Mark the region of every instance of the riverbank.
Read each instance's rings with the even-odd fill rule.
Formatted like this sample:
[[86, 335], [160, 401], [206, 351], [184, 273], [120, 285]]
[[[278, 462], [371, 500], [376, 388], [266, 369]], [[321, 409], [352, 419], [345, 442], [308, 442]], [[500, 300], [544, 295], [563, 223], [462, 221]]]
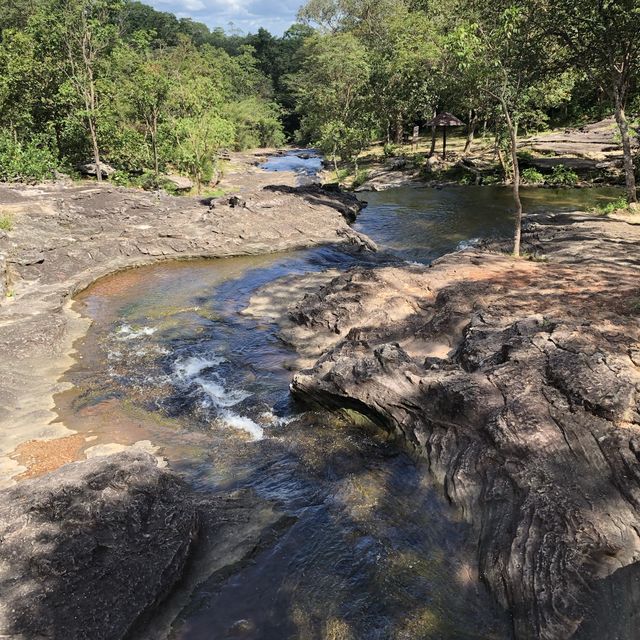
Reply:
[[[358, 175], [344, 177], [345, 184], [357, 191], [378, 191], [401, 186], [427, 186], [440, 187], [450, 184], [474, 184], [493, 185], [502, 183], [504, 171], [493, 139], [477, 136], [467, 148], [467, 134], [459, 131], [449, 132], [446, 158], [442, 158], [441, 149], [437, 144], [432, 154], [430, 138], [425, 131], [416, 144], [388, 145], [374, 145], [360, 156]], [[624, 186], [622, 150], [616, 136], [617, 127], [612, 117], [597, 122], [575, 127], [548, 131], [521, 139], [519, 145], [520, 166], [523, 173], [522, 178], [525, 185], [546, 187], [553, 186], [587, 187], [597, 185]], [[325, 176], [327, 180], [336, 179], [334, 174]]]
[[[72, 310], [72, 296], [100, 277], [116, 271], [161, 260], [262, 254], [328, 243], [348, 243], [365, 246], [369, 241], [348, 227], [361, 206], [355, 198], [314, 188], [272, 187], [212, 201], [159, 195], [105, 185], [85, 184], [80, 185], [0, 186], [0, 211], [11, 220], [11, 229], [0, 233], [0, 349], [3, 354], [0, 371], [0, 474], [3, 484], [12, 483], [11, 478], [28, 470], [16, 458], [16, 448], [23, 444], [22, 457], [47, 470], [74, 459], [73, 442], [57, 440], [74, 434], [55, 419], [53, 395], [66, 387], [58, 381], [72, 363], [73, 342], [85, 333], [89, 322]], [[23, 449], [28, 441], [36, 441], [31, 448]], [[51, 456], [49, 466], [41, 460]]]
[[[640, 555], [640, 417], [637, 409], [640, 384], [638, 313], [640, 294], [636, 256], [640, 242], [638, 225], [575, 213], [529, 218], [523, 238], [523, 250], [534, 259], [516, 259], [490, 251], [467, 250], [442, 257], [430, 267], [418, 266], [353, 269], [307, 295], [284, 314], [283, 337], [316, 363], [293, 378], [292, 391], [297, 397], [323, 407], [341, 410], [381, 426], [428, 461], [431, 474], [477, 530], [479, 571], [499, 601], [513, 612], [517, 639], [635, 637]], [[268, 289], [260, 294], [262, 313], [268, 306]]]

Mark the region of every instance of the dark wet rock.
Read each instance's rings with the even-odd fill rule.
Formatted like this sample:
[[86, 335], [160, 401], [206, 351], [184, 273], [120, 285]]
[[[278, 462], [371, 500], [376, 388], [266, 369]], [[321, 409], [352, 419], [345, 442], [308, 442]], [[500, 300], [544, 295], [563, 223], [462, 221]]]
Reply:
[[[637, 226], [575, 215], [561, 218], [557, 226], [542, 219], [525, 233], [525, 245], [537, 245], [550, 262], [529, 262], [471, 250], [448, 256], [427, 267], [356, 269], [338, 277], [291, 308], [290, 316], [301, 328], [286, 335], [294, 343], [312, 329], [324, 353], [311, 369], [296, 374], [291, 385], [294, 395], [325, 407], [352, 409], [385, 428], [429, 461], [430, 472], [477, 530], [479, 571], [501, 604], [512, 611], [517, 639], [603, 638], [602, 629], [609, 629], [608, 637], [633, 640], [640, 547], [640, 372], [637, 360], [640, 331], [632, 302], [638, 295]], [[607, 610], [609, 627], [594, 619]], [[594, 593], [607, 601], [594, 606]]]
[[358, 213], [362, 210], [365, 204], [356, 197], [349, 193], [344, 192], [338, 188], [328, 188], [315, 184], [310, 184], [294, 187], [283, 185], [272, 185], [265, 187], [265, 191], [269, 191], [278, 194], [294, 194], [302, 198], [313, 205], [321, 205], [331, 207], [340, 213], [347, 222], [351, 223], [355, 221]]
[[60, 638], [66, 640], [117, 640], [121, 638], [148, 640], [168, 636], [172, 625], [201, 583], [221, 579], [250, 560], [255, 551], [271, 543], [290, 522], [269, 504], [243, 489], [232, 493], [197, 494], [172, 472], [158, 467], [155, 458], [147, 453], [130, 451], [66, 465], [56, 471], [0, 492], [0, 636], [14, 638]]
[[70, 640], [114, 640], [125, 637], [135, 624], [163, 600], [181, 577], [200, 527], [196, 506], [185, 485], [172, 473], [158, 468], [153, 457], [144, 453], [124, 453], [68, 465], [36, 480], [25, 481], [0, 495], [0, 636], [15, 638], [64, 638]]

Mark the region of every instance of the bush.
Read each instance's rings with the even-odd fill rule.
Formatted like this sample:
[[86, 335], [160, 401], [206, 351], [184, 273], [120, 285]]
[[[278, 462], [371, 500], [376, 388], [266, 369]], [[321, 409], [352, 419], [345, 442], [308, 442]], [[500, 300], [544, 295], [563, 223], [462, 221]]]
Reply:
[[622, 196], [603, 205], [597, 205], [595, 208], [595, 212], [605, 215], [609, 215], [619, 210], [624, 210], [628, 209], [628, 203], [626, 197]]
[[425, 164], [426, 160], [426, 158], [424, 154], [420, 153], [419, 154], [415, 154], [413, 158], [413, 163], [415, 167], [421, 167]]
[[548, 183], [555, 186], [574, 186], [578, 183], [579, 179], [578, 175], [572, 170], [563, 165], [556, 165], [553, 169], [551, 176], [547, 180]]
[[385, 158], [395, 157], [398, 153], [398, 148], [395, 144], [389, 143], [385, 143], [383, 149], [383, 153]]
[[11, 217], [4, 215], [6, 216], [0, 216], [0, 230], [7, 231], [11, 231], [13, 228], [13, 221]]
[[0, 135], [0, 181], [35, 182], [53, 178], [58, 165], [57, 160], [45, 140], [34, 139], [29, 142], [15, 142], [9, 134]]
[[532, 168], [527, 168], [522, 171], [521, 176], [523, 182], [527, 184], [540, 184], [545, 182], [545, 178], [543, 174], [536, 169]]
[[354, 178], [352, 186], [355, 188], [359, 187], [367, 181], [370, 173], [366, 170], [359, 170]]

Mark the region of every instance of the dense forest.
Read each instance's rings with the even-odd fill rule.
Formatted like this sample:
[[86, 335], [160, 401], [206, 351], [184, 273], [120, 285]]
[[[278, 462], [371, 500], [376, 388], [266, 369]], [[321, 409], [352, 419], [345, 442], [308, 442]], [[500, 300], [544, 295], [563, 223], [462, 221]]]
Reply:
[[286, 141], [318, 146], [336, 162], [354, 162], [373, 140], [384, 140], [390, 149], [440, 111], [453, 112], [467, 124], [468, 148], [477, 129], [492, 136], [507, 180], [518, 187], [517, 136], [549, 127], [580, 122], [614, 113], [624, 153], [628, 201], [637, 201], [634, 173], [639, 163], [633, 152], [634, 126], [640, 110], [640, 5], [637, 0], [439, 0], [311, 0], [299, 10], [299, 22], [278, 38], [261, 29], [256, 35], [226, 35], [225, 31], [157, 11], [138, 2], [105, 0], [12, 0], [0, 19], [0, 122], [0, 178], [8, 180], [24, 177], [43, 178], [54, 169], [69, 171], [80, 163], [105, 161], [117, 170], [112, 180], [154, 185], [165, 170], [189, 174], [199, 185], [210, 181], [219, 150], [281, 145]]

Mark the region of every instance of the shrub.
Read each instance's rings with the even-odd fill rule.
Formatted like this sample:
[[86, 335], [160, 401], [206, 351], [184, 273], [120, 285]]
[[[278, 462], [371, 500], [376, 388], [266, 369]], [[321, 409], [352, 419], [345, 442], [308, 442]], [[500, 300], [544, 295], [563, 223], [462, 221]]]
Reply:
[[626, 210], [628, 207], [628, 203], [626, 197], [622, 196], [610, 202], [595, 206], [595, 212], [605, 215], [609, 215], [619, 210]]
[[10, 135], [6, 133], [0, 136], [0, 180], [4, 181], [31, 182], [36, 182], [52, 178], [58, 164], [54, 155], [45, 140], [35, 139], [25, 143], [14, 141]]
[[359, 187], [367, 181], [370, 173], [366, 170], [359, 170], [354, 178], [352, 186], [355, 188]]
[[572, 170], [563, 165], [556, 165], [553, 169], [551, 176], [547, 179], [548, 183], [557, 186], [574, 186], [578, 183], [579, 179], [578, 175]]
[[414, 155], [413, 160], [414, 166], [418, 167], [422, 167], [425, 163], [426, 162], [426, 158], [424, 154], [420, 153]]
[[544, 183], [545, 179], [544, 175], [541, 172], [534, 168], [527, 168], [522, 171], [521, 176], [523, 182], [527, 184], [539, 184]]
[[13, 221], [11, 217], [6, 215], [2, 216], [0, 216], [0, 230], [7, 231], [11, 231], [13, 228]]
[[395, 144], [389, 143], [385, 143], [383, 149], [383, 153], [385, 158], [395, 157], [396, 156], [398, 152], [398, 148]]

